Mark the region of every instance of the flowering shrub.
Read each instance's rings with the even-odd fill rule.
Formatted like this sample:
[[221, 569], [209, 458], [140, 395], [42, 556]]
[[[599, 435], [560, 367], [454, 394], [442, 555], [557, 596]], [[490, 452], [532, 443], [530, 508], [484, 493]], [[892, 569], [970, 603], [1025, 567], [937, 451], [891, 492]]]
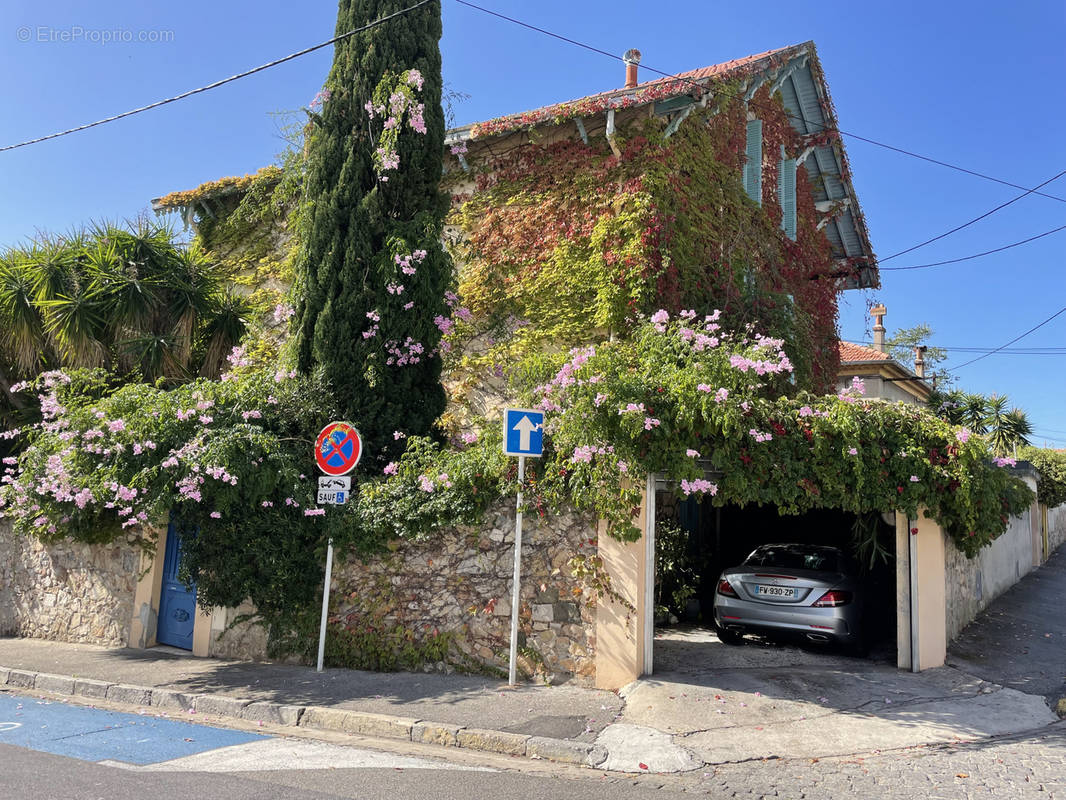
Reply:
[[201, 606], [236, 606], [249, 598], [274, 629], [312, 602], [321, 585], [321, 569], [326, 539], [333, 538], [339, 554], [367, 552], [398, 536], [422, 536], [438, 526], [475, 521], [485, 505], [498, 496], [505, 467], [497, 432], [450, 450], [423, 437], [409, 437], [404, 456], [381, 472], [367, 459], [353, 474], [353, 499], [345, 506], [316, 508], [317, 471], [313, 459], [314, 434], [336, 415], [330, 390], [318, 379], [297, 379], [291, 372], [255, 369], [239, 347], [231, 356], [232, 371], [218, 381], [201, 380], [166, 392], [144, 384], [114, 388], [103, 372], [46, 373], [30, 385], [15, 388], [36, 392], [43, 418], [37, 426], [3, 434], [7, 438], [23, 438], [22, 455], [5, 459], [0, 504], [19, 532], [52, 541], [68, 538], [89, 542], [109, 542], [121, 537], [153, 549], [156, 528], [172, 516], [185, 530], [183, 569], [186, 578], [196, 579]]
[[606, 519], [613, 535], [629, 539], [639, 534], [632, 521], [638, 507], [644, 475], [654, 471], [678, 482], [681, 494], [709, 494], [720, 504], [774, 504], [784, 513], [799, 513], [818, 508], [835, 508], [859, 514], [895, 510], [914, 518], [922, 508], [945, 529], [963, 551], [971, 555], [1005, 530], [1008, 515], [1022, 511], [1033, 500], [1030, 490], [1006, 471], [990, 463], [985, 444], [916, 406], [864, 399], [860, 381], [837, 396], [789, 395], [791, 363], [780, 341], [755, 334], [724, 334], [718, 314], [699, 316], [688, 310], [674, 319], [660, 310], [629, 339], [573, 350], [548, 382], [534, 388], [533, 397], [547, 415], [546, 430], [555, 453], [546, 462], [542, 491], [556, 503], [568, 499]]
[[[487, 505], [514, 488], [513, 461], [502, 456], [497, 426], [467, 432], [451, 446], [396, 430], [391, 437], [407, 449], [382, 468], [367, 458], [354, 473], [352, 502], [323, 510], [314, 506], [313, 435], [335, 413], [323, 382], [256, 370], [238, 350], [233, 356], [234, 372], [219, 381], [200, 381], [168, 391], [138, 384], [111, 390], [102, 372], [44, 373], [31, 388], [38, 394], [43, 419], [36, 427], [4, 435], [24, 437], [21, 456], [6, 461], [2, 501], [17, 530], [51, 540], [67, 537], [98, 543], [124, 536], [151, 547], [152, 527], [172, 514], [186, 531], [184, 571], [198, 582], [199, 602], [205, 607], [253, 602], [274, 633], [290, 632], [319, 590], [324, 542], [332, 537], [340, 554], [374, 551], [394, 538], [426, 536], [439, 527], [476, 522]], [[895, 510], [914, 518], [923, 507], [970, 556], [1005, 530], [1007, 518], [1033, 501], [1028, 487], [989, 461], [985, 443], [916, 406], [865, 399], [856, 384], [840, 396], [790, 395], [792, 366], [781, 341], [749, 332], [726, 333], [718, 314], [659, 312], [624, 339], [576, 349], [556, 361], [548, 380], [530, 387], [527, 399], [547, 412], [545, 458], [527, 470], [528, 503], [540, 512], [545, 502], [590, 510], [607, 521], [610, 534], [629, 540], [639, 534], [632, 521], [646, 474], [659, 473], [677, 482], [680, 494], [713, 496], [715, 504], [774, 504], [785, 514], [830, 507], [859, 514]]]
[[374, 153], [374, 162], [380, 182], [387, 182], [390, 178], [385, 173], [400, 168], [400, 157], [397, 149], [400, 131], [405, 119], [409, 127], [416, 132], [425, 135], [427, 130], [424, 118], [425, 105], [417, 101], [417, 92], [422, 90], [424, 80], [418, 69], [410, 69], [397, 76], [387, 73], [383, 76], [374, 93], [373, 99], [367, 101], [364, 107], [371, 121], [380, 120], [381, 130], [377, 137], [377, 146]]

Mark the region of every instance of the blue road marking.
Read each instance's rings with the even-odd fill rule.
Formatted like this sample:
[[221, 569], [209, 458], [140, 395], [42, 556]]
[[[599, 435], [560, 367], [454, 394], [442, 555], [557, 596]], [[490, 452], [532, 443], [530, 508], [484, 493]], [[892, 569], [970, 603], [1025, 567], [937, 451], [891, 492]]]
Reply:
[[188, 723], [151, 716], [108, 711], [45, 701], [23, 696], [0, 694], [0, 743], [7, 744], [93, 762], [112, 760], [139, 765], [153, 764], [220, 748], [270, 738], [263, 735]]

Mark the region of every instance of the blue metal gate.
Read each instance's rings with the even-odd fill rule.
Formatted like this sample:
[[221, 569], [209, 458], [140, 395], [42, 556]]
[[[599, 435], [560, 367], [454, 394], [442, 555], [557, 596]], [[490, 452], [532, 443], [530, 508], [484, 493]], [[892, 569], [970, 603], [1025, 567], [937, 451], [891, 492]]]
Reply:
[[181, 531], [172, 521], [168, 527], [164, 560], [157, 633], [157, 641], [162, 644], [167, 644], [184, 649], [191, 650], [196, 609], [196, 585], [186, 586], [178, 577], [182, 551]]

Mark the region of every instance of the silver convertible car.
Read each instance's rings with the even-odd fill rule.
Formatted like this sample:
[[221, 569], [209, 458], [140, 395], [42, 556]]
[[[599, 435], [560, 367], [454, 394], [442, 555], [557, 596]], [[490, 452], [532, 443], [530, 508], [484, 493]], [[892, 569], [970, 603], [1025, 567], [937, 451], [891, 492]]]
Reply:
[[798, 638], [816, 642], [838, 642], [861, 653], [865, 651], [866, 639], [864, 629], [865, 597], [857, 563], [840, 549], [827, 546], [785, 543], [760, 545], [738, 566], [727, 569], [720, 576], [714, 599], [714, 625], [720, 640], [728, 644], [740, 644], [745, 633], [755, 633], [769, 636]]

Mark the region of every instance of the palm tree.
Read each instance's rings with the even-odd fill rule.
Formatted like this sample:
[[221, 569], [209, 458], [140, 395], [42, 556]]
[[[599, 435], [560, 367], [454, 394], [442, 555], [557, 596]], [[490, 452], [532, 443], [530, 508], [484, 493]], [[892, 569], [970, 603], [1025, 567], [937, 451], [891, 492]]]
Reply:
[[973, 433], [985, 436], [991, 450], [996, 456], [1009, 456], [1018, 447], [1029, 443], [1028, 437], [1032, 434], [1032, 426], [1024, 411], [1017, 408], [1008, 409], [1009, 399], [1004, 395], [987, 396], [976, 393], [967, 393], [957, 389], [947, 392], [936, 392], [930, 397], [929, 405], [935, 414], [954, 425], [965, 426]]
[[1025, 413], [1017, 408], [1007, 409], [1008, 400], [1006, 396], [993, 395], [988, 401], [989, 412], [986, 419], [987, 435], [991, 449], [998, 456], [1009, 456], [1020, 446], [1029, 444], [1028, 436], [1032, 434], [1032, 427]]
[[[142, 219], [129, 228], [110, 224], [96, 225], [91, 231], [44, 239], [24, 249], [8, 252], [0, 262], [0, 364], [6, 361], [16, 366], [19, 378], [30, 377], [48, 366], [102, 366], [126, 380], [181, 382], [200, 374], [215, 378], [226, 354], [244, 334], [250, 309], [246, 300], [224, 291], [218, 267], [199, 252], [181, 249], [173, 243], [169, 229]], [[11, 376], [0, 373], [0, 386]]]
[[989, 426], [990, 408], [989, 399], [983, 395], [974, 393], [964, 393], [962, 397], [962, 405], [959, 411], [961, 424], [965, 425], [974, 433], [983, 434], [987, 433]]

